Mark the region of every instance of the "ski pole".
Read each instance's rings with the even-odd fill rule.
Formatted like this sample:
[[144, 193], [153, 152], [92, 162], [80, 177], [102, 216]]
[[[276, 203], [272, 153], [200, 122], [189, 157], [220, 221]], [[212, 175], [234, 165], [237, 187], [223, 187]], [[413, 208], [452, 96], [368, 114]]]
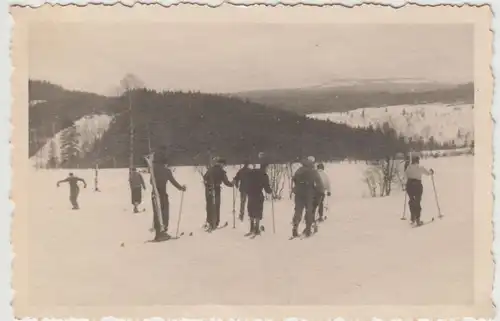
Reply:
[[438, 211], [438, 217], [441, 218], [444, 216], [442, 215], [438, 199], [437, 191], [436, 190], [434, 178], [434, 174], [431, 175], [431, 179], [433, 186], [433, 187], [435, 198], [436, 203]]
[[235, 227], [235, 220], [236, 222], [235, 215], [235, 188], [233, 185], [232, 190], [233, 194], [232, 207], [233, 225], [233, 230]]
[[406, 210], [407, 194], [405, 190], [405, 194], [404, 203], [403, 214], [401, 218], [401, 220], [406, 220]]
[[276, 232], [275, 225], [275, 221], [274, 204], [274, 199], [273, 195], [271, 195], [271, 199], [272, 213], [273, 230], [273, 234], [277, 233]]
[[184, 191], [182, 191], [181, 194], [181, 199], [179, 211], [179, 215], [177, 225], [176, 234], [176, 238], [178, 238], [179, 233], [179, 229], [181, 220], [183, 204], [184, 195]]

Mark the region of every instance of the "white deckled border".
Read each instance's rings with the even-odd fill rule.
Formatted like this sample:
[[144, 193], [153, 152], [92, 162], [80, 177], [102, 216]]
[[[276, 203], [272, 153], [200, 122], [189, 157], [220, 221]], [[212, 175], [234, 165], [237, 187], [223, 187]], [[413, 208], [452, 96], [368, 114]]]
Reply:
[[[0, 155], [0, 166], [4, 179], [0, 183], [0, 192], [7, 196], [0, 200], [2, 208], [0, 222], [2, 241], [0, 245], [3, 261], [0, 267], [0, 274], [3, 285], [0, 291], [3, 305], [0, 311], [0, 320], [11, 320], [13, 316], [13, 311], [10, 304], [13, 296], [11, 289], [11, 261], [13, 257], [10, 241], [11, 226], [12, 218], [5, 213], [12, 213], [13, 205], [9, 203], [8, 197], [10, 193], [10, 177], [11, 151], [9, 143], [11, 137], [10, 110], [8, 106], [12, 106], [10, 85], [11, 65], [9, 54], [11, 30], [13, 22], [8, 13], [7, 6], [2, 2], [0, 9], [0, 19], [2, 27], [0, 34], [0, 47], [3, 55], [0, 64], [0, 133], [2, 140]], [[208, 310], [199, 305], [198, 307], [180, 307], [172, 317], [189, 316], [202, 311], [210, 311], [210, 315], [204, 314], [206, 320], [215, 315], [226, 320], [230, 318], [245, 317], [241, 314], [255, 317], [259, 316], [274, 319], [285, 316], [300, 315], [308, 320], [333, 319], [338, 316], [321, 313], [314, 313], [314, 317], [309, 317], [311, 307], [273, 307], [273, 313], [267, 313], [271, 307], [212, 307]], [[258, 1], [228, 0], [226, 4], [246, 5], [257, 4], [277, 5], [290, 4], [312, 5], [319, 6], [323, 4], [342, 4], [346, 9], [364, 3], [360, 1], [315, 1], [311, 0], [297, 1], [286, 0], [280, 1], [262, 0]], [[200, 0], [184, 1], [118, 1], [105, 0], [91, 2], [95, 4], [114, 4], [119, 3], [130, 6], [136, 3], [150, 4], [157, 3], [166, 6], [183, 3], [190, 3], [215, 7], [222, 5], [225, 1], [204, 1]], [[461, 5], [465, 3], [473, 5], [489, 4], [495, 14], [500, 12], [500, 1], [461, 1], [457, 0], [439, 1], [415, 1], [411, 3], [422, 5], [433, 5], [448, 4]], [[140, 318], [151, 314], [153, 308], [159, 313], [168, 313], [169, 309], [165, 307], [134, 307], [125, 312], [124, 307], [114, 307], [124, 312], [119, 314], [126, 319]], [[28, 5], [34, 8], [39, 7], [45, 3], [54, 4], [66, 4], [87, 5], [89, 1], [53, 1], [33, 0], [29, 1], [11, 0], [9, 4]], [[494, 41], [494, 53], [492, 67], [494, 78], [498, 74], [497, 52], [500, 48], [500, 42]], [[369, 3], [381, 5], [389, 5], [395, 8], [401, 8], [406, 1], [370, 1]], [[365, 319], [373, 318], [378, 316], [367, 313], [366, 307], [358, 306], [350, 312], [358, 311], [356, 315]], [[67, 317], [71, 316], [88, 315], [84, 306], [64, 313]], [[495, 160], [494, 169], [495, 176], [500, 175], [497, 147], [494, 151]], [[111, 307], [102, 307], [102, 309], [95, 308], [95, 317], [106, 315]], [[411, 308], [416, 319], [425, 309], [423, 308]], [[493, 31], [497, 30], [500, 23], [499, 19], [495, 17], [491, 27]], [[495, 262], [498, 257], [499, 241], [495, 240], [495, 246], [493, 250], [495, 257]], [[499, 119], [500, 108], [494, 108], [491, 115], [495, 119]], [[500, 196], [500, 185], [495, 182], [493, 193]], [[456, 307], [450, 307], [442, 313], [456, 314]], [[494, 294], [494, 301], [498, 306], [500, 293], [495, 289]], [[500, 130], [495, 126], [494, 131], [495, 143], [500, 136]], [[498, 220], [497, 200], [495, 200], [495, 214], [494, 223]], [[498, 97], [494, 95], [494, 106], [498, 107]], [[495, 235], [499, 228], [496, 223], [494, 227]], [[298, 321], [302, 320], [293, 318], [286, 321]], [[487, 147], [483, 147], [483, 152], [488, 153]], [[119, 320], [115, 318], [104, 318], [108, 320]], [[321, 309], [324, 307], [315, 307], [311, 309]], [[159, 317], [149, 320], [161, 320]], [[475, 127], [480, 124], [475, 120]], [[495, 89], [499, 88], [495, 81]], [[342, 317], [350, 317], [345, 313]], [[498, 35], [494, 33], [495, 41]], [[48, 318], [50, 312], [46, 311]], [[309, 6], [303, 6], [304, 10]], [[495, 285], [499, 282], [495, 279]]]

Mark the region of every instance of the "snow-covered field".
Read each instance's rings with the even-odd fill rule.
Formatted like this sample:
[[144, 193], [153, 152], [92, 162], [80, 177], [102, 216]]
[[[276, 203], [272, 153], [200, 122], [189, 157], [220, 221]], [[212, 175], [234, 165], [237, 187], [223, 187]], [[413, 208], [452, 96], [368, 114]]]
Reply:
[[[331, 164], [326, 168], [332, 180], [333, 194], [329, 201], [329, 218], [311, 239], [289, 241], [293, 204], [287, 199], [275, 202], [276, 235], [272, 231], [271, 203], [266, 202], [264, 224], [267, 230], [261, 237], [251, 240], [242, 236], [247, 232], [248, 222], [236, 222], [236, 229], [232, 229], [232, 189], [224, 188], [222, 199], [222, 221], [229, 220], [229, 226], [212, 234], [203, 233], [201, 227], [205, 220], [203, 188], [199, 174], [192, 168], [176, 168], [175, 175], [180, 182], [188, 185], [183, 204], [181, 231], [195, 235], [161, 243], [146, 243], [154, 236], [148, 231], [152, 223], [149, 183], [144, 198], [145, 213], [132, 214], [126, 170], [101, 170], [99, 176], [100, 192], [93, 192], [93, 170], [74, 170], [75, 174], [85, 179], [89, 186], [80, 192], [80, 211], [72, 211], [68, 199], [68, 186], [55, 187], [56, 181], [66, 176], [67, 170], [33, 170], [29, 187], [28, 233], [29, 237], [29, 292], [16, 295], [27, 295], [31, 305], [50, 306], [117, 305], [264, 304], [298, 305], [443, 304], [471, 304], [473, 296], [473, 156], [424, 159], [421, 164], [436, 169], [435, 181], [444, 218], [415, 230], [399, 218], [403, 210], [404, 194], [399, 189], [386, 198], [363, 198], [362, 164]], [[430, 179], [424, 178], [423, 220], [438, 215]], [[181, 193], [169, 186], [171, 206], [170, 231], [173, 235], [178, 221]], [[234, 175], [236, 169], [229, 169], [230, 176]]]
[[472, 104], [456, 105], [434, 104], [426, 104], [422, 105], [406, 105], [370, 108], [361, 108], [347, 112], [337, 113], [320, 113], [307, 116], [316, 119], [329, 120], [336, 123], [346, 124], [353, 127], [364, 127], [380, 125], [386, 122], [399, 133], [403, 134], [405, 137], [422, 138], [426, 141], [432, 136], [436, 142], [441, 143], [450, 142], [454, 141], [457, 146], [466, 143], [470, 144], [474, 137], [474, 127], [473, 108]]

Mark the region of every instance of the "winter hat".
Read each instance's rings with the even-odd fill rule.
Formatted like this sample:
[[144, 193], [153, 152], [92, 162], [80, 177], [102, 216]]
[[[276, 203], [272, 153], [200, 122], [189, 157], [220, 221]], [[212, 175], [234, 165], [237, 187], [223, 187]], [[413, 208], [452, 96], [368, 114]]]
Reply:
[[220, 157], [219, 156], [216, 160], [216, 163], [219, 164], [224, 165], [226, 164], [226, 160], [224, 158]]
[[303, 159], [302, 161], [302, 165], [305, 166], [313, 167], [314, 165], [314, 161], [315, 161], [314, 157], [310, 156], [308, 157]]
[[164, 152], [162, 151], [158, 151], [160, 152], [155, 153], [153, 157], [153, 163], [160, 164], [167, 164], [168, 162], [168, 160]]

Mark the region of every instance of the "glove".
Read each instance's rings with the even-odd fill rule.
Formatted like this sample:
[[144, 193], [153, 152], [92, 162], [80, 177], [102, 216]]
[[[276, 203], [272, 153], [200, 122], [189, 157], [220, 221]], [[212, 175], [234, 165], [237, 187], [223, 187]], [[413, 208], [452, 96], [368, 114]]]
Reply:
[[327, 196], [331, 196], [331, 192], [327, 192]]
[[431, 176], [432, 175], [434, 174], [434, 170], [432, 169], [430, 169]]
[[187, 188], [184, 184], [181, 188], [181, 191], [185, 192], [187, 189]]

